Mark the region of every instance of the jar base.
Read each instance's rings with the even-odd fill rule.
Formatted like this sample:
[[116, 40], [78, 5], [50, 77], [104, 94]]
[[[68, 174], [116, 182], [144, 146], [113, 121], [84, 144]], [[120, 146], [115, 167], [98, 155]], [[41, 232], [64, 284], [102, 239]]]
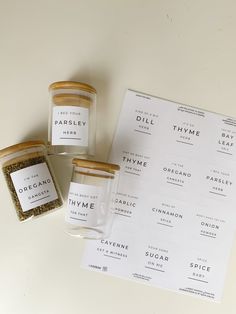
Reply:
[[50, 143], [48, 143], [48, 154], [51, 155], [71, 156], [85, 156], [83, 157], [91, 156], [92, 158], [93, 154], [89, 151], [88, 147], [79, 146], [75, 146], [57, 145], [50, 145]]

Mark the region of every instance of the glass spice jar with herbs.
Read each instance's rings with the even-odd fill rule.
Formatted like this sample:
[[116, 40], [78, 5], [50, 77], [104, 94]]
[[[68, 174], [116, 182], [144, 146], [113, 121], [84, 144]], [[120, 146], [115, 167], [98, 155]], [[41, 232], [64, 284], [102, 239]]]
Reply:
[[46, 146], [43, 141], [28, 141], [11, 146], [0, 150], [0, 160], [3, 172], [19, 219], [21, 221], [38, 216], [51, 211], [60, 207], [63, 205], [62, 198], [54, 176], [51, 169], [46, 153]]
[[49, 87], [50, 97], [50, 108], [48, 137], [49, 151], [50, 154], [63, 155], [88, 155], [93, 156], [95, 152], [95, 142], [96, 120], [96, 90], [91, 86], [87, 84], [73, 81], [61, 81], [52, 83]]

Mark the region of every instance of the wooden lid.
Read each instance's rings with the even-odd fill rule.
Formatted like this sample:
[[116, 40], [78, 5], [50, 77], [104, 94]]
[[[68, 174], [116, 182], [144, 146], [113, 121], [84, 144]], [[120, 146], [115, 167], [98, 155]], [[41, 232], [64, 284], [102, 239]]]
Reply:
[[37, 140], [35, 141], [30, 141], [19, 143], [5, 148], [1, 150], [0, 151], [0, 156], [1, 158], [13, 153], [29, 148], [36, 147], [42, 146], [40, 147], [46, 148], [45, 143], [42, 141]]
[[96, 94], [97, 93], [95, 88], [90, 85], [84, 83], [73, 81], [58, 81], [60, 82], [56, 82], [52, 83], [49, 87], [49, 90], [66, 89], [77, 89], [85, 91]]
[[69, 94], [63, 93], [61, 94], [57, 94], [52, 97], [52, 99], [53, 103], [59, 106], [63, 106], [65, 105], [70, 106], [74, 106], [89, 107], [91, 104], [91, 98], [90, 98], [86, 96], [75, 94]]
[[113, 173], [120, 170], [120, 166], [116, 164], [107, 163], [95, 161], [83, 159], [74, 158], [72, 161], [72, 163], [78, 167], [91, 169], [104, 171], [106, 172]]

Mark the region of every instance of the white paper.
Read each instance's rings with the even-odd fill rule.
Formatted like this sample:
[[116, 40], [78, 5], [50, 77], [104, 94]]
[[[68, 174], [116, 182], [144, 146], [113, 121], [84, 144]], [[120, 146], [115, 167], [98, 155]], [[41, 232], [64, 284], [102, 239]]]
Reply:
[[236, 224], [235, 206], [236, 202], [235, 190], [236, 178], [235, 147], [236, 121], [231, 118], [196, 108], [179, 104], [137, 92], [128, 90], [126, 94], [111, 152], [110, 161], [121, 165], [121, 171], [118, 191], [115, 201], [115, 217], [112, 235], [107, 240], [88, 242], [82, 262], [83, 267], [159, 287], [216, 301], [220, 301], [222, 294], [225, 275]]

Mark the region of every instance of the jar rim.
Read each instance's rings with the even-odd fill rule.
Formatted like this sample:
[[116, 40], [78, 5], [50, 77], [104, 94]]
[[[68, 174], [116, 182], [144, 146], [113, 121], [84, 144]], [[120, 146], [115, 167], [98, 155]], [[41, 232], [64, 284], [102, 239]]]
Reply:
[[81, 90], [96, 94], [97, 93], [95, 88], [88, 84], [80, 82], [74, 81], [57, 81], [59, 82], [55, 82], [49, 85], [49, 90], [66, 89], [81, 89]]
[[89, 160], [85, 159], [73, 158], [72, 163], [73, 164], [76, 166], [83, 168], [87, 168], [91, 169], [104, 171], [106, 172], [113, 173], [120, 170], [120, 166], [116, 164], [108, 163], [97, 161]]
[[16, 152], [29, 148], [43, 146], [41, 147], [46, 148], [45, 142], [40, 140], [36, 140], [34, 141], [29, 141], [23, 142], [13, 145], [10, 146], [0, 150], [0, 158], [1, 158]]

